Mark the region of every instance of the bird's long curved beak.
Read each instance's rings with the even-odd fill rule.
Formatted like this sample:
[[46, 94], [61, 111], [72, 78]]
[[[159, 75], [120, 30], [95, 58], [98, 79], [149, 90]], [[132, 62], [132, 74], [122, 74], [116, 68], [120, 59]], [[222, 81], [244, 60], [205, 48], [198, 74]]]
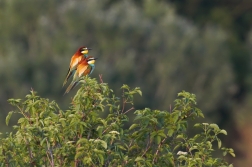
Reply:
[[92, 48], [87, 48], [87, 50], [92, 50]]

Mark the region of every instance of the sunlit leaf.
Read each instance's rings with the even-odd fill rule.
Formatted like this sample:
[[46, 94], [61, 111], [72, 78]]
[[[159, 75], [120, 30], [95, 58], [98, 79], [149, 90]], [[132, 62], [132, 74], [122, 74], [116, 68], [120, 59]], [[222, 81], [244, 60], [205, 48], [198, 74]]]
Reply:
[[7, 116], [6, 119], [6, 125], [10, 124], [9, 123], [9, 121], [13, 113], [13, 111], [10, 111]]
[[139, 124], [132, 124], [129, 129], [129, 130], [136, 129], [134, 128], [139, 127]]
[[216, 139], [218, 143], [218, 148], [220, 149], [222, 144], [221, 140], [218, 138], [216, 138]]
[[227, 131], [225, 130], [220, 130], [219, 133], [221, 133], [225, 135], [227, 135]]
[[213, 128], [215, 129], [213, 130], [219, 130], [219, 126], [216, 124], [210, 124], [209, 126]]
[[134, 160], [137, 162], [140, 161], [144, 161], [144, 158], [140, 157], [138, 157]]

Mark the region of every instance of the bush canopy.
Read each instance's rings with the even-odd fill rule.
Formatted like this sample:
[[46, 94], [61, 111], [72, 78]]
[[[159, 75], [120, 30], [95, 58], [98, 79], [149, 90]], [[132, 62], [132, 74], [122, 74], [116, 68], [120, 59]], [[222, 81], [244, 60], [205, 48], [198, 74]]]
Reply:
[[[181, 166], [190, 167], [215, 166], [230, 167], [233, 165], [227, 163], [224, 156], [228, 153], [235, 157], [233, 149], [223, 147], [219, 135], [222, 134], [227, 135], [226, 131], [219, 128], [217, 124], [197, 123], [193, 126], [201, 131], [193, 136], [187, 135], [188, 123], [192, 120], [198, 117], [204, 117], [202, 111], [196, 107], [196, 95], [183, 91], [179, 93], [174, 105], [170, 111], [151, 110], [150, 108], [135, 110], [133, 100], [136, 94], [143, 95], [139, 87], [132, 89], [126, 85], [121, 86], [122, 93], [121, 98], [117, 97], [109, 87], [107, 83], [98, 83], [96, 79], [92, 79], [88, 77], [84, 77], [82, 81], [82, 85], [73, 98], [69, 109], [64, 111], [54, 101], [38, 96], [36, 92], [32, 90], [24, 99], [8, 99], [9, 103], [17, 109], [10, 112], [6, 118], [6, 123], [8, 124], [12, 114], [16, 113], [21, 115], [16, 125], [13, 126], [13, 132], [11, 132], [5, 137], [0, 138], [0, 166], [16, 167], [21, 166], [89, 166], [93, 167], [100, 166], [137, 166], [157, 167], [164, 166]], [[217, 158], [213, 157], [213, 144], [218, 144], [216, 148], [222, 150], [223, 157]], [[134, 119], [130, 121], [128, 115], [130, 112], [134, 113]], [[62, 98], [68, 98], [66, 95]]]

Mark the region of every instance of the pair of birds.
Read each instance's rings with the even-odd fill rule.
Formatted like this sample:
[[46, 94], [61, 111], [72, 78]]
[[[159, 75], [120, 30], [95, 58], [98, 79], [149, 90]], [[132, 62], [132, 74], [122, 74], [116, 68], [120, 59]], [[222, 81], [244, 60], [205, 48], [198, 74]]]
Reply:
[[93, 56], [88, 56], [88, 52], [92, 49], [84, 46], [82, 47], [80, 47], [72, 57], [70, 63], [69, 67], [68, 72], [64, 81], [63, 86], [65, 85], [70, 77], [73, 76], [73, 79], [69, 86], [67, 88], [64, 94], [69, 93], [74, 87], [78, 85], [79, 81], [80, 81], [82, 76], [86, 76], [91, 74], [93, 71], [95, 67], [95, 62], [97, 58], [91, 57]]

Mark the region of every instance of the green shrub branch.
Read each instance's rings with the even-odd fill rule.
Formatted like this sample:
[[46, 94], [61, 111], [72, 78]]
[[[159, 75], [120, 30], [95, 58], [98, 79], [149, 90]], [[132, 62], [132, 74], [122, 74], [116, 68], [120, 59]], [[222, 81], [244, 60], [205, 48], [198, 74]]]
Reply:
[[[213, 166], [231, 167], [233, 165], [227, 163], [224, 157], [228, 153], [234, 157], [235, 155], [233, 149], [222, 147], [222, 143], [219, 137], [220, 134], [228, 135], [226, 131], [219, 128], [217, 124], [200, 123], [196, 123], [194, 127], [201, 129], [201, 132], [192, 136], [187, 136], [188, 126], [188, 122], [199, 117], [204, 117], [202, 111], [196, 107], [196, 99], [195, 95], [184, 91], [180, 92], [171, 111], [152, 110], [148, 108], [137, 110], [134, 109], [134, 95], [143, 95], [139, 88], [132, 89], [126, 85], [121, 86], [122, 94], [120, 98], [116, 96], [106, 83], [98, 83], [95, 79], [91, 79], [85, 76], [85, 81], [72, 99], [69, 109], [64, 111], [59, 107], [55, 101], [49, 101], [48, 99], [39, 97], [33, 90], [23, 99], [9, 99], [8, 102], [16, 108], [9, 113], [6, 119], [7, 125], [13, 113], [21, 115], [16, 125], [13, 126], [13, 131], [5, 137], [0, 138], [0, 166], [4, 167], [29, 166], [79, 166], [89, 166], [93, 167], [100, 166], [137, 166], [157, 167], [164, 166], [194, 167]], [[217, 143], [218, 147], [223, 153], [223, 157], [213, 157], [213, 144]], [[135, 116], [134, 120], [129, 120], [128, 113], [133, 111]], [[102, 112], [106, 113], [104, 118], [100, 117]], [[126, 124], [133, 123], [127, 128]]]

